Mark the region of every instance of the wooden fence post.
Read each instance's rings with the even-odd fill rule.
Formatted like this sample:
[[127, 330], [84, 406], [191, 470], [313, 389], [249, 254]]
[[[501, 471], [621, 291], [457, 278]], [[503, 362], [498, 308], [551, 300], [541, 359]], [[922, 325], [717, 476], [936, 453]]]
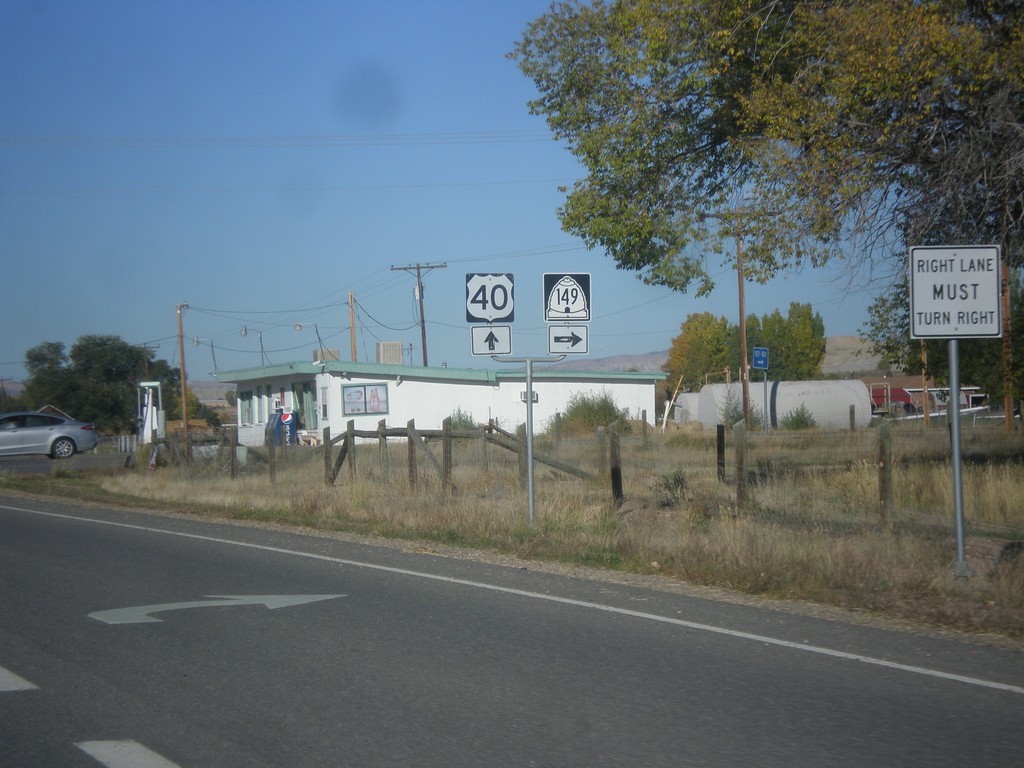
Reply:
[[407, 448], [408, 480], [410, 489], [415, 489], [417, 480], [416, 456], [415, 439], [415, 424], [414, 419], [407, 421]]
[[265, 444], [268, 450], [269, 474], [271, 484], [276, 483], [276, 452], [275, 437], [273, 431], [270, 431], [265, 438]]
[[849, 409], [849, 427], [851, 432], [854, 432], [856, 429], [856, 408], [855, 404], [850, 404]]
[[483, 473], [489, 472], [488, 435], [493, 433], [493, 419], [490, 419], [485, 427], [481, 428], [479, 440], [479, 446], [478, 450], [483, 467]]
[[444, 419], [442, 423], [442, 487], [446, 493], [450, 494], [453, 489], [452, 477], [453, 465], [453, 453], [452, 420], [450, 416]]
[[618, 421], [614, 421], [609, 427], [609, 452], [612, 494], [616, 506], [620, 505], [623, 500], [622, 473], [620, 446], [620, 425]]
[[737, 508], [745, 507], [747, 503], [747, 478], [746, 459], [747, 437], [745, 424], [741, 421], [733, 426], [733, 431], [736, 441], [736, 500]]
[[341, 445], [338, 457], [331, 470], [328, 480], [328, 485], [333, 485], [351, 447], [347, 434], [341, 438]]
[[607, 438], [605, 426], [598, 426], [597, 431], [598, 463], [598, 472], [599, 476], [604, 476], [607, 471]]
[[562, 413], [556, 413], [554, 417], [554, 430], [553, 453], [558, 454], [560, 447], [562, 431]]
[[386, 432], [386, 419], [381, 419], [378, 423], [378, 444], [380, 469], [382, 476], [386, 481], [389, 477], [390, 471]]
[[238, 443], [237, 434], [238, 430], [236, 425], [227, 429], [225, 435], [226, 441], [228, 445], [229, 455], [229, 475], [231, 479], [236, 478], [238, 473], [237, 468], [237, 447]]
[[346, 439], [348, 448], [349, 470], [350, 479], [354, 480], [356, 475], [355, 429], [355, 424], [354, 420], [348, 420], [346, 430]]
[[890, 421], [883, 421], [878, 430], [879, 462], [879, 501], [880, 523], [881, 530], [886, 533], [892, 533], [892, 514], [894, 509], [893, 488], [892, 443], [892, 427]]
[[325, 484], [330, 485], [333, 483], [332, 476], [332, 451], [331, 432], [329, 426], [325, 426], [323, 430], [324, 466], [324, 476]]
[[717, 463], [717, 475], [719, 482], [725, 483], [725, 470], [726, 466], [725, 457], [725, 426], [722, 424], [716, 424], [716, 441]]
[[648, 423], [647, 420], [647, 410], [643, 409], [641, 412], [642, 445], [644, 449], [649, 448]]

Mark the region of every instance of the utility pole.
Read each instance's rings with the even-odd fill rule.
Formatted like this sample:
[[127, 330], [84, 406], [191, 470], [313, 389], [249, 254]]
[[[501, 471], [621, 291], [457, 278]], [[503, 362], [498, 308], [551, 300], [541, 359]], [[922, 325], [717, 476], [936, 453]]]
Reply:
[[357, 362], [356, 352], [357, 353], [355, 320], [354, 301], [354, 295], [352, 291], [349, 291], [348, 296], [349, 312], [350, 332], [351, 362]]
[[185, 360], [183, 328], [183, 310], [190, 308], [188, 302], [177, 305], [177, 320], [180, 367], [181, 399], [184, 452], [186, 461], [190, 460], [191, 454], [189, 440], [187, 383]]
[[[736, 245], [736, 264], [738, 284], [740, 353], [741, 357], [739, 372], [742, 392], [742, 401], [743, 419], [745, 427], [749, 429], [750, 425], [749, 380], [749, 363], [747, 357], [747, 343], [745, 309], [745, 277], [743, 261], [743, 246], [742, 233], [735, 227], [733, 233]], [[699, 219], [711, 218], [731, 225], [737, 218], [749, 215], [750, 211], [743, 209], [738, 209], [730, 212], [716, 213], [703, 213], [699, 215]]]
[[[1004, 427], [1007, 432], [1012, 432], [1014, 428], [1013, 421], [1012, 372], [1012, 332], [1009, 259], [1003, 258], [1001, 274], [1002, 286], [1002, 356], [1004, 399]], [[1020, 417], [1024, 420], [1024, 414]]]
[[390, 270], [395, 271], [401, 270], [410, 272], [415, 271], [417, 282], [417, 287], [416, 289], [418, 301], [420, 319], [421, 335], [421, 341], [423, 353], [423, 366], [427, 368], [428, 362], [423, 295], [423, 290], [422, 275], [434, 269], [439, 269], [447, 267], [446, 263], [436, 264], [418, 264], [409, 266], [399, 267], [392, 266]]
[[738, 280], [739, 326], [741, 364], [740, 371], [742, 394], [742, 403], [744, 426], [750, 429], [749, 372], [747, 353], [747, 341], [745, 311], [745, 276], [744, 272], [741, 236], [738, 232], [735, 236], [736, 244], [736, 265]]

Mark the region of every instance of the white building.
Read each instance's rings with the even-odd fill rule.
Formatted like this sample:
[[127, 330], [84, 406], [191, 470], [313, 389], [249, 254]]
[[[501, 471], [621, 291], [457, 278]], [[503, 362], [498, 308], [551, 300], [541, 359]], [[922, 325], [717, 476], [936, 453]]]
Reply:
[[[236, 384], [239, 442], [245, 445], [263, 444], [267, 425], [274, 414], [288, 414], [298, 422], [298, 433], [303, 442], [320, 441], [325, 427], [329, 427], [333, 436], [341, 435], [350, 419], [358, 430], [373, 430], [382, 419], [390, 426], [403, 426], [412, 419], [420, 429], [440, 429], [443, 420], [459, 411], [481, 425], [494, 418], [504, 429], [513, 430], [526, 420], [524, 365], [512, 364], [499, 370], [423, 367], [328, 360], [321, 362], [298, 362], [219, 373], [217, 380]], [[533, 366], [534, 427], [537, 432], [545, 430], [556, 414], [565, 411], [571, 396], [609, 396], [619, 409], [626, 409], [631, 418], [655, 421], [655, 388], [667, 375], [661, 372], [574, 372]]]

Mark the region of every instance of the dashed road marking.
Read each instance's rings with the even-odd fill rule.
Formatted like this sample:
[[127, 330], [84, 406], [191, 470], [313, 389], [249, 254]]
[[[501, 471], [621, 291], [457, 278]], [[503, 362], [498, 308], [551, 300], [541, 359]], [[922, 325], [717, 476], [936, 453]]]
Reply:
[[74, 744], [81, 750], [108, 768], [181, 768], [177, 764], [148, 749], [136, 741], [87, 741]]
[[32, 690], [38, 689], [39, 687], [2, 667], [0, 667], [0, 692], [8, 692]]

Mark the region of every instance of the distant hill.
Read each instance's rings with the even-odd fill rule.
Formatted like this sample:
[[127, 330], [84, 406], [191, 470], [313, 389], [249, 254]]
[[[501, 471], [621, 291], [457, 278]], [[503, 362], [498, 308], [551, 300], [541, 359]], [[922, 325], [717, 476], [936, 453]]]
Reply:
[[569, 359], [550, 367], [550, 370], [592, 371], [611, 372], [636, 370], [645, 372], [659, 371], [668, 358], [668, 352], [649, 352], [637, 354], [612, 356], [604, 358], [597, 358], [581, 357]]
[[869, 354], [869, 345], [856, 336], [836, 336], [827, 338], [827, 346], [823, 372], [827, 375], [837, 375], [843, 377], [854, 377], [873, 374], [881, 372], [879, 356]]
[[23, 382], [9, 379], [2, 379], [0, 382], [0, 386], [5, 393], [9, 396], [14, 397], [20, 394], [24, 388]]

